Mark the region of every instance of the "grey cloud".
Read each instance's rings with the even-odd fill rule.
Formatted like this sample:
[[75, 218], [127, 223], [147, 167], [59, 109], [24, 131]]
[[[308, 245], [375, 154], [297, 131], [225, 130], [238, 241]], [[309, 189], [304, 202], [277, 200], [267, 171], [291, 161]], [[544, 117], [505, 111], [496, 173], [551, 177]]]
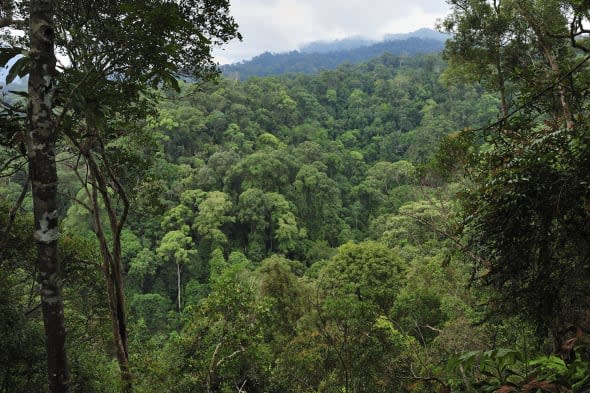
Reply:
[[434, 27], [436, 17], [441, 17], [447, 12], [448, 6], [444, 0], [297, 0], [236, 0], [231, 5], [232, 13], [239, 24], [245, 41], [241, 43], [235, 42], [228, 45], [224, 51], [217, 51], [220, 61], [235, 61], [252, 57], [265, 51], [277, 52], [296, 49], [305, 43], [317, 40], [327, 40], [359, 35], [371, 38], [378, 38], [384, 34], [406, 32], [423, 27]]

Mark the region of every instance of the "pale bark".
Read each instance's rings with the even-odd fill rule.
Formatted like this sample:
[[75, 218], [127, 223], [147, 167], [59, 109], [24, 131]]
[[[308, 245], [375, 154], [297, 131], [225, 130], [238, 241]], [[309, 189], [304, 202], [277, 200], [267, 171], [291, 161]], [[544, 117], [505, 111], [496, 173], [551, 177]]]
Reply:
[[[565, 89], [560, 81], [557, 85], [559, 99], [562, 109], [566, 124], [566, 129], [573, 129], [574, 124], [568, 102], [567, 102]], [[554, 73], [556, 78], [560, 78], [560, 68], [554, 55], [551, 49], [547, 44], [543, 44], [543, 50], [545, 57], [549, 64], [553, 73]]]
[[182, 311], [181, 306], [181, 267], [179, 263], [177, 263], [177, 296], [178, 310], [180, 313], [181, 309]]
[[[561, 75], [561, 70], [557, 59], [553, 51], [553, 48], [551, 44], [548, 40], [547, 34], [543, 31], [542, 26], [539, 26], [525, 5], [518, 3], [521, 12], [527, 22], [528, 22], [536, 36], [544, 56], [552, 72], [558, 81]], [[556, 86], [560, 104], [567, 129], [574, 129], [574, 122], [566, 95], [566, 91], [562, 83], [558, 82]]]
[[126, 322], [124, 308], [124, 301], [120, 269], [116, 267], [120, 262], [120, 257], [115, 257], [109, 246], [100, 217], [100, 206], [98, 194], [98, 188], [94, 183], [91, 187], [91, 200], [95, 233], [99, 241], [101, 254], [103, 261], [102, 267], [107, 287], [107, 291], [111, 316], [111, 324], [118, 363], [123, 384], [122, 391], [127, 393], [132, 391], [132, 379], [128, 357], [128, 344]]
[[61, 393], [69, 391], [69, 379], [65, 346], [66, 332], [60, 286], [59, 269], [57, 256], [58, 224], [57, 195], [57, 176], [55, 156], [56, 129], [52, 111], [55, 92], [56, 61], [54, 50], [53, 2], [49, 0], [31, 0], [30, 5], [30, 70], [28, 86], [29, 99], [28, 110], [28, 131], [26, 135], [26, 142], [34, 208], [35, 232], [38, 254], [37, 259], [46, 343], [49, 393]]
[[[129, 366], [128, 339], [125, 308], [125, 301], [122, 270], [121, 243], [121, 230], [126, 219], [129, 204], [122, 188], [118, 190], [124, 205], [124, 210], [122, 216], [117, 216], [116, 207], [108, 191], [109, 185], [108, 179], [100, 169], [91, 152], [87, 150], [84, 154], [93, 181], [91, 185], [91, 200], [93, 211], [93, 219], [95, 227], [95, 233], [99, 241], [101, 254], [103, 261], [103, 269], [107, 285], [114, 342], [117, 350], [117, 358], [123, 383], [122, 392], [127, 393], [132, 392], [133, 388], [131, 371]], [[112, 241], [110, 246], [102, 225], [99, 211], [100, 207], [100, 199], [104, 203], [108, 216], [109, 225], [112, 233]], [[113, 175], [108, 169], [108, 174]], [[111, 178], [112, 182], [117, 180]]]
[[[133, 392], [133, 380], [129, 362], [127, 325], [122, 261], [121, 234], [128, 215], [130, 205], [125, 190], [110, 166], [106, 153], [103, 140], [91, 119], [87, 119], [86, 125], [91, 132], [82, 141], [76, 136], [64, 129], [65, 134], [78, 150], [86, 165], [87, 179], [77, 175], [89, 199], [95, 234], [99, 242], [99, 247], [103, 263], [102, 268], [106, 283], [113, 337], [122, 383], [121, 392], [126, 393]], [[105, 208], [108, 222], [104, 223], [100, 214], [101, 204]], [[108, 225], [113, 237], [108, 240], [104, 225]], [[117, 199], [113, 199], [112, 190], [116, 195]], [[123, 206], [118, 209], [118, 201]]]
[[[132, 376], [129, 363], [128, 346], [128, 337], [126, 324], [125, 303], [121, 262], [120, 232], [118, 228], [122, 228], [122, 221], [127, 217], [128, 201], [124, 196], [122, 201], [126, 207], [122, 217], [117, 216], [113, 202], [109, 194], [107, 180], [95, 160], [93, 153], [87, 147], [83, 148], [79, 141], [67, 132], [65, 133], [79, 150], [85, 162], [84, 169], [86, 176], [80, 175], [78, 166], [72, 167], [90, 202], [86, 203], [76, 199], [76, 202], [88, 210], [92, 217], [93, 229], [98, 241], [101, 254], [102, 264], [101, 268], [104, 274], [107, 292], [112, 332], [116, 355], [119, 366], [122, 384], [122, 392], [128, 393], [133, 391]], [[114, 233], [113, 238], [109, 240], [104, 227], [100, 212], [102, 206], [106, 206], [108, 213], [108, 224]], [[93, 143], [90, 141], [86, 141], [88, 146]]]

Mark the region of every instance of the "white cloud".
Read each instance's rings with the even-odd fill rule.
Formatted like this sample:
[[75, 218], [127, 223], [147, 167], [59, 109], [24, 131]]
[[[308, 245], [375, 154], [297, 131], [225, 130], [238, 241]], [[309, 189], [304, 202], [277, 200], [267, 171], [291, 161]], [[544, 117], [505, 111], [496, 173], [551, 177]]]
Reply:
[[434, 28], [438, 20], [443, 19], [447, 12], [431, 12], [431, 11], [416, 7], [412, 7], [409, 13], [401, 18], [397, 18], [389, 20], [380, 27], [379, 32], [380, 36], [393, 33], [401, 33], [414, 31], [420, 28], [426, 27], [429, 28]]
[[434, 27], [437, 18], [443, 17], [448, 11], [448, 6], [444, 0], [414, 0], [410, 3], [405, 0], [236, 0], [231, 4], [231, 12], [240, 26], [240, 30], [244, 38], [243, 42], [232, 42], [221, 51], [216, 51], [217, 58], [221, 63], [237, 61], [250, 58], [265, 51], [280, 52], [296, 49], [305, 43], [318, 40], [329, 40], [358, 35], [375, 39], [389, 33], [409, 32], [422, 27]]

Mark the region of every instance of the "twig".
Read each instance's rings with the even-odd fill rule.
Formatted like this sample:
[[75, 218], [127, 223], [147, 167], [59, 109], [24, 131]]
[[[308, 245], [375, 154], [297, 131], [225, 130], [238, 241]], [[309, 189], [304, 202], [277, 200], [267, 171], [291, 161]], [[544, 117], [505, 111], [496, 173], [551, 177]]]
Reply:
[[229, 360], [237, 355], [246, 351], [246, 348], [242, 346], [240, 348], [229, 355], [219, 360], [215, 365], [215, 367], [219, 367], [221, 365], [226, 361]]
[[426, 324], [427, 325], [421, 325], [424, 327], [435, 332], [439, 333], [443, 333], [443, 330], [436, 328], [430, 325]]
[[91, 206], [77, 198], [70, 195], [70, 194], [58, 191], [57, 194], [63, 196], [72, 201], [75, 202], [80, 205], [84, 208], [90, 213], [94, 212]]
[[34, 312], [41, 307], [41, 303], [38, 303], [37, 305], [30, 309], [25, 312], [24, 313], [25, 316], [28, 316]]
[[[0, 169], [0, 173], [4, 172], [5, 170], [9, 168], [10, 164], [19, 159], [19, 158], [23, 158], [22, 155], [18, 155], [13, 157], [12, 157], [5, 162]], [[20, 169], [24, 164], [24, 163], [18, 165], [16, 170]], [[10, 175], [14, 174], [14, 172], [10, 174]], [[4, 175], [1, 176], [4, 177]]]
[[422, 381], [431, 382], [436, 382], [443, 386], [443, 387], [448, 388], [448, 386], [446, 382], [441, 379], [437, 377], [425, 377], [417, 375], [413, 369], [413, 367], [412, 363], [410, 363], [410, 367], [411, 377], [412, 380]]
[[239, 388], [236, 383], [236, 386], [236, 387], [238, 391], [238, 393], [245, 393], [245, 391], [243, 389], [247, 381], [247, 379], [245, 379], [240, 387]]

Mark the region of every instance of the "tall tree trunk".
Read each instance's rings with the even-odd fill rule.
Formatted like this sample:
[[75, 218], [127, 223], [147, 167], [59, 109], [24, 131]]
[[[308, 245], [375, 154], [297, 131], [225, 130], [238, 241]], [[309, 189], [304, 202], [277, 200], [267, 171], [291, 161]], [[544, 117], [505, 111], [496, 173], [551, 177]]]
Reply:
[[[557, 84], [558, 94], [563, 113], [563, 116], [565, 120], [567, 129], [574, 129], [574, 124], [568, 102], [567, 101], [565, 88], [561, 82]], [[560, 68], [558, 63], [551, 49], [548, 45], [543, 45], [543, 52], [556, 78], [560, 78]]]
[[508, 117], [509, 113], [509, 107], [507, 102], [505, 81], [499, 51], [498, 49], [498, 53], [496, 57], [496, 67], [498, 74], [498, 90], [500, 94], [501, 104], [501, 109], [502, 117]]
[[180, 263], [177, 263], [177, 292], [178, 310], [179, 312], [182, 311], [181, 306], [181, 270]]
[[56, 129], [52, 111], [56, 87], [54, 82], [56, 61], [54, 50], [53, 4], [52, 0], [30, 0], [30, 70], [28, 86], [29, 99], [28, 110], [28, 131], [26, 137], [27, 150], [34, 208], [35, 232], [38, 254], [37, 258], [46, 343], [49, 392], [54, 393], [69, 392], [69, 380], [65, 342], [66, 335], [57, 256], [58, 224], [57, 197], [57, 174], [55, 156]]
[[[543, 29], [542, 25], [537, 24], [533, 16], [524, 4], [517, 2], [522, 14], [531, 27], [537, 38], [544, 56], [557, 81], [561, 76], [561, 70], [557, 59], [553, 51], [553, 48], [551, 44], [548, 40], [548, 36]], [[556, 86], [564, 120], [565, 120], [566, 128], [570, 130], [574, 128], [574, 123], [566, 96], [566, 90], [562, 83], [558, 82]]]
[[[93, 211], [93, 218], [96, 235], [99, 241], [101, 254], [103, 261], [103, 271], [106, 279], [113, 335], [122, 382], [122, 393], [129, 393], [133, 391], [133, 385], [128, 352], [128, 339], [125, 312], [125, 302], [121, 264], [120, 232], [117, 228], [116, 214], [108, 193], [105, 179], [99, 171], [91, 155], [86, 155], [93, 181], [91, 188], [91, 200]], [[99, 191], [109, 216], [109, 222], [113, 235], [111, 250], [100, 216], [100, 208]]]
[[[99, 242], [101, 255], [103, 261], [102, 268], [106, 282], [113, 336], [122, 384], [121, 389], [123, 393], [129, 393], [133, 391], [133, 380], [129, 363], [128, 342], [125, 299], [122, 266], [121, 233], [127, 218], [130, 205], [124, 189], [111, 168], [107, 159], [103, 141], [91, 121], [87, 118], [87, 126], [92, 132], [83, 143], [75, 136], [65, 130], [66, 135], [79, 151], [84, 160], [90, 180], [85, 179], [76, 172], [85, 190], [90, 201], [90, 206], [85, 207], [91, 211], [95, 234]], [[101, 207], [101, 201], [106, 210], [112, 238], [108, 239], [100, 213]], [[122, 206], [122, 210], [119, 216], [117, 202], [113, 200], [110, 190], [114, 190]]]

